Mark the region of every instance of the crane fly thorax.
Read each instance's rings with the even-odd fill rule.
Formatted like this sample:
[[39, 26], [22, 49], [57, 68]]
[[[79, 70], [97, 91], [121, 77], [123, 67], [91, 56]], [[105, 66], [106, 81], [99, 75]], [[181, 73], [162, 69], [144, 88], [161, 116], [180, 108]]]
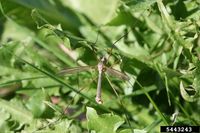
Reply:
[[106, 58], [104, 57], [102, 57], [100, 62], [98, 64], [98, 71], [101, 72], [105, 72], [106, 70], [106, 68], [104, 64], [105, 64], [106, 60]]
[[97, 68], [98, 66], [98, 71], [101, 72], [105, 72], [106, 70], [106, 68], [103, 62], [99, 62]]

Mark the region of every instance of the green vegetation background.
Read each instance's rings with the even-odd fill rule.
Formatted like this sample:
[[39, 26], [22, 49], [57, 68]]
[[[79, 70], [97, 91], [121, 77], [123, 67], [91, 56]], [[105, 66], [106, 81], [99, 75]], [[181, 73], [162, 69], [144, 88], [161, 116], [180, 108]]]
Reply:
[[[58, 133], [69, 132], [76, 133], [89, 132], [112, 133], [129, 133], [134, 131], [135, 133], [158, 132], [161, 125], [200, 125], [200, 61], [200, 0], [155, 0], [0, 0], [0, 7], [0, 109], [0, 132], [51, 132]], [[102, 56], [109, 57], [108, 66], [112, 67], [125, 73], [130, 77], [130, 81], [124, 81], [114, 77], [106, 75], [104, 77], [102, 87], [102, 98], [104, 102], [102, 105], [98, 105], [94, 100], [96, 92], [97, 80], [97, 72], [93, 70], [62, 75], [58, 74], [61, 70], [77, 66], [83, 66], [87, 65], [92, 66], [96, 65]]]

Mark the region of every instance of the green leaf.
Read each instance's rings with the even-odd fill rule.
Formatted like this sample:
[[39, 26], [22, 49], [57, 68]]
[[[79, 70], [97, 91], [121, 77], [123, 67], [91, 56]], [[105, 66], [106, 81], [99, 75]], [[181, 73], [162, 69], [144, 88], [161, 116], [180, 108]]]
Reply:
[[116, 115], [111, 114], [107, 114], [99, 115], [97, 113], [93, 108], [89, 107], [87, 107], [86, 118], [87, 116], [88, 127], [90, 131], [94, 130], [99, 133], [115, 133], [120, 126], [121, 125], [124, 123], [124, 120], [120, 117]]
[[[147, 133], [147, 131], [138, 129], [134, 129], [134, 133]], [[133, 132], [129, 129], [124, 129], [126, 130], [122, 130], [118, 133], [131, 133]]]
[[156, 0], [122, 0], [126, 6], [127, 6], [134, 12], [143, 11], [150, 7], [152, 4], [156, 3]]
[[133, 21], [137, 22], [138, 20], [133, 17], [131, 13], [124, 11], [122, 11], [118, 13], [116, 17], [111, 20], [111, 21], [107, 23], [107, 25], [114, 26], [118, 26], [122, 25], [133, 26], [133, 22], [132, 24]]
[[195, 94], [191, 95], [189, 95], [187, 91], [193, 91], [193, 88], [189, 87], [184, 87], [182, 80], [180, 83], [180, 91], [181, 95], [183, 98], [185, 100], [189, 102], [193, 102], [197, 101], [198, 97], [199, 99], [199, 95], [196, 91]]
[[5, 110], [10, 113], [13, 119], [18, 121], [22, 123], [30, 123], [32, 121], [33, 117], [31, 113], [26, 109], [24, 105], [23, 105], [18, 101], [11, 101], [13, 102], [6, 101], [2, 99], [0, 99], [0, 108]]
[[48, 98], [44, 91], [39, 90], [37, 91], [31, 96], [26, 105], [29, 110], [31, 110], [31, 111], [36, 118], [39, 117], [51, 117], [53, 114], [53, 110], [43, 102], [46, 101]]
[[33, 19], [37, 25], [38, 30], [39, 29], [42, 28], [43, 25], [48, 24], [48, 21], [46, 20], [45, 19], [42, 15], [41, 17], [41, 13], [40, 15], [39, 12], [35, 9], [33, 9], [31, 13], [31, 15]]
[[11, 117], [11, 115], [3, 109], [0, 108], [0, 119], [1, 117], [0, 122], [0, 128], [1, 132], [5, 131], [4, 132], [8, 129], [8, 124], [7, 120]]
[[59, 20], [58, 21], [57, 23], [61, 23], [61, 24], [69, 29], [70, 29], [75, 32], [78, 32], [77, 29], [81, 24], [81, 22], [79, 18], [74, 11], [69, 8], [65, 6], [65, 7], [58, 1], [47, 1], [33, 0], [35, 1], [29, 0], [10, 0], [8, 1], [13, 2], [25, 7], [31, 10], [31, 9], [35, 9], [35, 8], [47, 17], [51, 19], [51, 22], [55, 22], [55, 20]]
[[69, 1], [64, 1], [66, 5], [71, 6], [78, 11], [82, 13], [88, 17], [93, 22], [98, 25], [103, 25], [110, 21], [113, 17], [115, 14], [116, 10], [118, 7], [120, 1], [118, 0], [100, 0], [102, 1], [96, 0], [81, 0], [71, 1], [67, 0]]
[[[0, 95], [9, 92], [4, 98], [9, 100], [0, 100], [0, 132], [46, 132], [50, 133], [59, 132], [70, 132], [74, 133], [89, 132], [111, 132], [132, 133], [127, 123], [121, 124], [125, 121], [122, 118], [126, 112], [128, 121], [135, 128], [134, 132], [159, 132], [159, 126], [164, 124], [169, 125], [171, 122], [169, 118], [173, 113], [178, 113], [174, 109], [182, 113], [173, 119], [173, 124], [178, 125], [199, 125], [199, 117], [197, 117], [200, 111], [199, 101], [200, 89], [200, 66], [198, 62], [200, 57], [199, 42], [200, 11], [199, 8], [199, 1], [192, 0], [184, 1], [178, 0], [174, 1], [150, 0], [45, 0], [1, 0], [0, 7]], [[76, 66], [94, 65], [98, 64], [98, 60], [101, 55], [109, 58], [105, 66], [114, 68], [123, 72], [130, 77], [130, 82], [125, 82], [112, 78], [110, 82], [103, 79], [102, 84], [102, 97], [105, 102], [101, 105], [97, 105], [94, 99], [96, 91], [97, 77], [96, 73], [93, 71], [61, 76], [57, 74], [61, 69]], [[51, 96], [59, 96], [58, 101], [53, 101], [57, 104], [50, 103], [47, 95], [39, 89], [44, 88], [46, 93]], [[84, 108], [85, 104], [95, 107], [95, 111], [88, 107], [87, 114], [88, 121], [85, 120], [85, 112]], [[67, 116], [62, 113], [63, 109], [66, 108], [66, 103], [71, 120], [67, 120]], [[167, 103], [167, 94], [170, 94], [171, 107]], [[119, 96], [115, 96], [111, 87], [115, 88]], [[99, 112], [110, 111], [114, 112], [100, 115]], [[181, 94], [185, 101], [182, 105], [182, 98], [177, 98]], [[121, 98], [124, 106], [123, 109], [119, 101]], [[29, 111], [25, 105], [29, 105]], [[189, 103], [186, 101], [195, 101]], [[183, 14], [179, 13], [183, 10]], [[166, 93], [166, 88], [169, 93]]]
[[54, 132], [58, 132], [59, 133], [63, 132], [63, 133], [71, 131], [70, 130], [70, 128], [72, 124], [72, 120], [62, 119], [60, 123], [59, 121], [59, 123], [55, 125], [55, 129]]
[[[13, 43], [9, 43], [6, 47], [5, 45], [2, 47], [0, 47], [0, 59], [2, 62], [1, 61], [0, 66], [5, 66], [9, 67], [13, 66], [13, 61], [12, 63], [13, 57], [13, 55], [9, 54], [10, 51], [14, 52], [18, 49], [19, 51], [19, 46], [18, 44], [20, 43], [16, 42], [11, 42]], [[3, 70], [0, 74], [1, 75], [5, 74], [4, 73], [4, 72]]]
[[147, 131], [138, 129], [134, 129], [134, 133], [147, 133]]
[[200, 81], [199, 83], [200, 79], [200, 61], [197, 61], [196, 65], [196, 69], [194, 73], [194, 86], [197, 91], [199, 91], [199, 95], [200, 93]]

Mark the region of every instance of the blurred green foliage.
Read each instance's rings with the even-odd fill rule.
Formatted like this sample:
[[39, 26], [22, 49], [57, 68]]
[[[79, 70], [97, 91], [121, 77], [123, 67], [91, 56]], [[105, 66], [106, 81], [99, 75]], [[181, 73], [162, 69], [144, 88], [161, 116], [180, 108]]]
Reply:
[[[3, 132], [70, 132], [74, 133], [91, 132], [98, 132], [102, 133], [113, 132], [127, 133], [134, 132], [139, 133], [154, 132], [159, 132], [159, 126], [164, 125], [200, 125], [200, 81], [200, 11], [200, 0], [194, 0], [87, 0], [0, 0], [0, 7], [0, 114], [0, 130]], [[96, 65], [102, 56], [109, 57], [107, 65], [125, 73], [130, 77], [130, 81], [123, 81], [114, 77], [107, 77], [103, 79], [102, 89], [103, 104], [99, 105], [94, 101], [97, 83], [97, 72], [94, 70], [63, 75], [58, 74], [62, 69], [78, 66], [83, 66], [87, 65], [92, 66]], [[113, 88], [117, 92], [116, 96]]]

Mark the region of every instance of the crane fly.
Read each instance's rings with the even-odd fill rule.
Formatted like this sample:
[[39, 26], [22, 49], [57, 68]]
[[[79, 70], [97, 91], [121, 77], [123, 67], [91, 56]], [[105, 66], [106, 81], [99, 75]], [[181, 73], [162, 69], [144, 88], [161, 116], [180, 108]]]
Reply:
[[96, 97], [95, 99], [98, 104], [102, 104], [103, 102], [101, 98], [101, 86], [103, 73], [105, 72], [109, 75], [116, 77], [123, 80], [129, 80], [129, 77], [123, 73], [119, 71], [105, 66], [106, 62], [106, 58], [104, 57], [102, 57], [97, 66], [85, 66], [77, 67], [66, 69], [61, 71], [60, 73], [64, 73], [71, 74], [77, 72], [88, 71], [92, 69], [97, 69], [98, 71], [98, 79], [97, 88]]

